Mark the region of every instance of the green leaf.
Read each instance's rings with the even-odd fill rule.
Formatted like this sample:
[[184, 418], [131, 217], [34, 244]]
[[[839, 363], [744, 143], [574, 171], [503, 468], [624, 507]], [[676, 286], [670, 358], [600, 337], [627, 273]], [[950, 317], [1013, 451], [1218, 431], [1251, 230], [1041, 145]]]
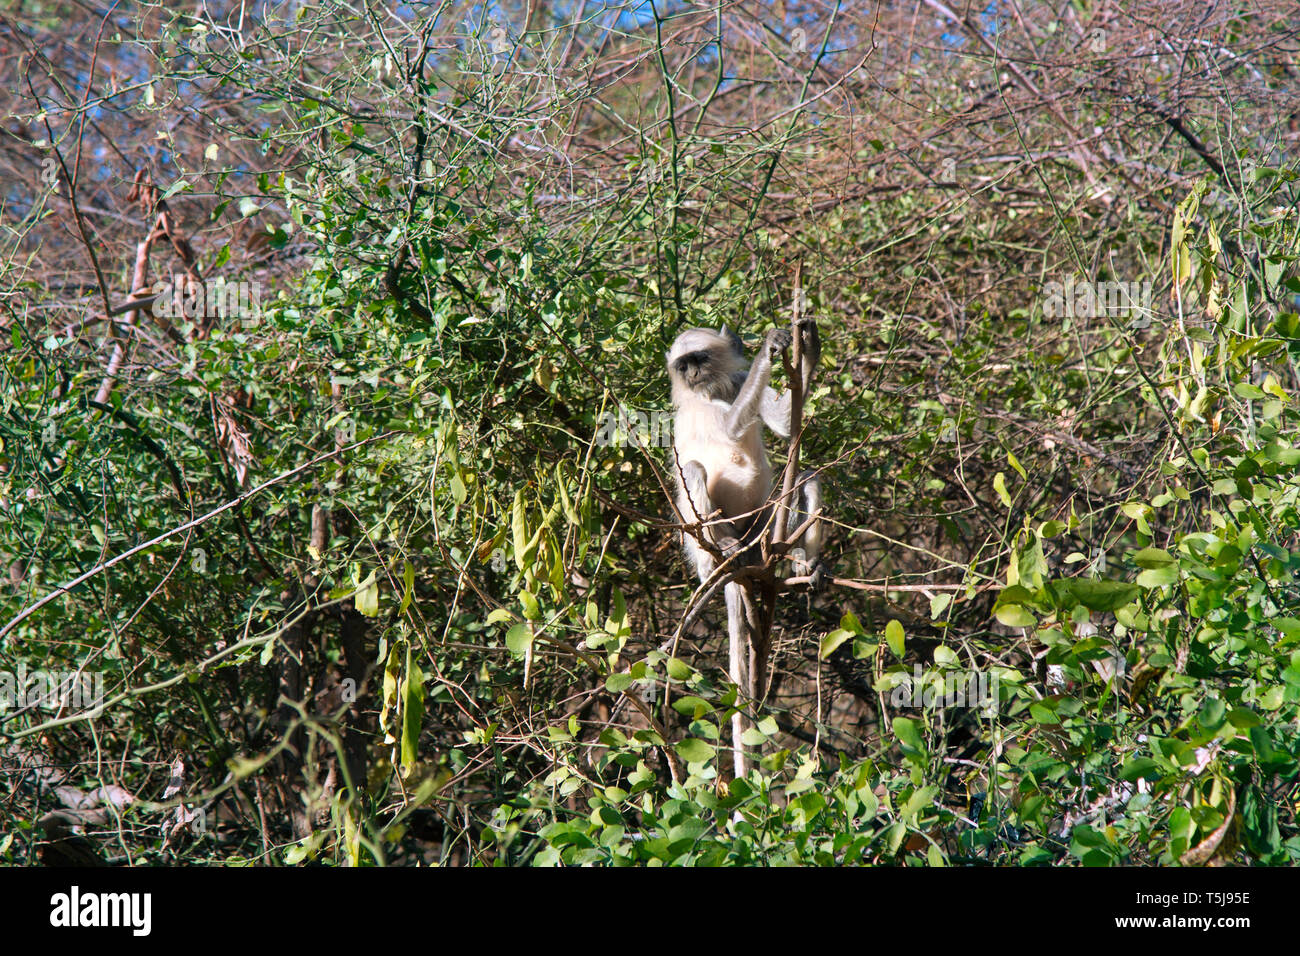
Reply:
[[525, 509], [522, 490], [516, 492], [512, 506], [512, 522], [511, 526], [515, 560], [520, 571], [525, 570], [528, 563], [525, 558], [529, 537], [527, 527]]
[[899, 717], [893, 719], [892, 726], [895, 737], [899, 740], [903, 747], [905, 755], [918, 756], [923, 760], [926, 754], [926, 749], [921, 737], [919, 724], [911, 718]]
[[627, 612], [626, 601], [620, 589], [615, 588], [612, 595], [612, 607], [604, 625], [604, 630], [608, 633], [617, 637], [630, 635], [630, 626], [627, 620]]
[[674, 700], [672, 706], [676, 711], [693, 720], [698, 719], [703, 716], [714, 711], [713, 706], [707, 701], [697, 696], [686, 695]]
[[458, 505], [464, 503], [467, 497], [467, 490], [464, 482], [459, 473], [454, 472], [450, 478], [449, 485], [453, 499]]
[[675, 657], [671, 657], [667, 659], [666, 668], [669, 677], [677, 681], [686, 681], [694, 674], [694, 670], [687, 662]]
[[1061, 605], [1079, 604], [1090, 610], [1105, 612], [1113, 611], [1135, 600], [1142, 590], [1137, 585], [1119, 581], [1082, 578], [1062, 578], [1048, 581], [1047, 585]]
[[819, 659], [825, 660], [842, 644], [854, 636], [852, 632], [842, 628], [827, 633], [820, 641], [819, 652]]
[[1179, 579], [1179, 569], [1177, 565], [1168, 565], [1168, 566], [1153, 568], [1143, 571], [1139, 574], [1136, 582], [1139, 587], [1146, 588], [1162, 587], [1176, 583]]
[[358, 587], [354, 597], [354, 605], [358, 613], [367, 617], [377, 617], [379, 612], [378, 603], [378, 586], [375, 573], [373, 571]]
[[538, 600], [529, 590], [521, 590], [520, 595], [520, 602], [523, 609], [525, 619], [529, 621], [535, 621], [540, 620], [541, 614]]
[[1227, 719], [1237, 730], [1248, 730], [1253, 727], [1261, 726], [1261, 720], [1259, 716], [1249, 709], [1243, 708], [1234, 708], [1227, 713]]
[[424, 711], [423, 673], [408, 647], [405, 670], [406, 674], [401, 687], [401, 696], [403, 704], [401, 747], [402, 776], [409, 775], [418, 759], [418, 742]]
[[931, 805], [938, 790], [936, 786], [924, 786], [915, 791], [900, 811], [900, 820], [911, 821], [919, 811]]
[[853, 638], [852, 651], [854, 659], [861, 660], [874, 656], [877, 652], [880, 643], [874, 641], [870, 641], [860, 638]]
[[1170, 853], [1175, 859], [1179, 857], [1188, 849], [1195, 827], [1188, 808], [1180, 805], [1173, 809], [1169, 817]]
[[1175, 563], [1177, 559], [1167, 551], [1160, 548], [1148, 547], [1133, 553], [1133, 559], [1138, 566], [1145, 569], [1151, 569], [1162, 568]]
[[1266, 446], [1263, 450], [1264, 456], [1270, 460], [1289, 467], [1300, 465], [1300, 449], [1282, 446], [1274, 442]]
[[1006, 604], [998, 606], [995, 610], [995, 615], [998, 621], [1009, 627], [1032, 627], [1037, 623], [1036, 618], [1023, 607], [1015, 604]]
[[518, 659], [522, 659], [533, 642], [534, 636], [529, 624], [521, 622], [513, 626], [508, 632], [505, 639], [507, 648]]
[[682, 759], [692, 763], [707, 761], [713, 758], [716, 753], [715, 748], [700, 738], [686, 738], [676, 745], [675, 750]]
[[[410, 562], [404, 562], [403, 573], [403, 595], [398, 613], [404, 613], [409, 607], [414, 595], [414, 569]], [[489, 623], [492, 623], [491, 618], [489, 614]]]
[[1141, 502], [1126, 502], [1121, 505], [1121, 510], [1124, 515], [1135, 520], [1144, 518], [1148, 510], [1148, 506]]
[[938, 619], [952, 602], [953, 596], [951, 592], [941, 592], [934, 595], [930, 600], [930, 611], [932, 620]]
[[1198, 722], [1208, 731], [1214, 731], [1221, 727], [1226, 719], [1227, 707], [1223, 700], [1219, 698], [1208, 698], [1203, 702], [1198, 715]]
[[1162, 776], [1160, 765], [1153, 759], [1144, 757], [1131, 760], [1124, 764], [1119, 773], [1119, 779], [1128, 782], [1133, 782], [1139, 779], [1157, 779]]
[[851, 611], [845, 611], [840, 621], [839, 627], [849, 631], [856, 636], [864, 636], [865, 632], [857, 618]]
[[1007, 450], [1007, 457], [1008, 461], [1021, 477], [1022, 479], [1027, 480], [1028, 476], [1025, 470], [1014, 454]]
[[885, 636], [887, 644], [896, 657], [900, 659], [903, 657], [905, 648], [905, 637], [903, 627], [897, 619], [890, 619], [885, 628]]
[[1012, 500], [1005, 483], [1005, 476], [1003, 472], [999, 472], [994, 476], [993, 485], [1004, 506], [1010, 509], [1012, 506]]
[[634, 683], [634, 678], [628, 673], [616, 673], [609, 676], [606, 680], [605, 685], [611, 693], [621, 693]]

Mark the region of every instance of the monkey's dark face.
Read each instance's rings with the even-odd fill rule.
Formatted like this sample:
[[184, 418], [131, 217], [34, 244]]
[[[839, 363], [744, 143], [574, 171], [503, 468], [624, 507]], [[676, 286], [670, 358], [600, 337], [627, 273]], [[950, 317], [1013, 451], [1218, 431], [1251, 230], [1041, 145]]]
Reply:
[[716, 371], [713, 367], [717, 365], [716, 359], [712, 357], [708, 349], [693, 351], [680, 356], [673, 362], [673, 371], [692, 388], [698, 387], [703, 383], [716, 376]]
[[690, 329], [680, 335], [674, 343], [667, 356], [668, 371], [675, 391], [686, 389], [711, 399], [732, 400], [738, 387], [737, 378], [742, 381], [747, 366], [739, 346], [739, 340], [725, 333], [702, 329]]

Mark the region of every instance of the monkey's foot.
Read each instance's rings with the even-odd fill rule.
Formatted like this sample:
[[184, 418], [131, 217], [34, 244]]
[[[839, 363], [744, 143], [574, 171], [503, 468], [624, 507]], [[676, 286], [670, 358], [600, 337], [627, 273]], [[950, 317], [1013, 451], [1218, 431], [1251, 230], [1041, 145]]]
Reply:
[[812, 317], [802, 316], [795, 325], [800, 337], [803, 354], [814, 363], [820, 359], [820, 342], [816, 322]]
[[791, 549], [790, 555], [793, 575], [797, 577], [809, 577], [809, 589], [814, 592], [821, 592], [829, 586], [832, 576], [829, 570], [819, 556], [810, 564], [807, 560], [805, 551], [801, 548]]
[[716, 540], [716, 546], [722, 554], [724, 558], [729, 558], [742, 549], [743, 545], [739, 538], [731, 535], [719, 535]]

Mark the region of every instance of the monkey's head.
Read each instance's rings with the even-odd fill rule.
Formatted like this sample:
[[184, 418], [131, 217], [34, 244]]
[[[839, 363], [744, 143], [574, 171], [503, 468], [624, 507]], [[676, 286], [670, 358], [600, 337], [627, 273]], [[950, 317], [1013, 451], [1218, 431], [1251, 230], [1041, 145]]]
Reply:
[[710, 399], [732, 400], [743, 382], [748, 368], [740, 338], [724, 326], [716, 331], [699, 328], [688, 329], [678, 336], [667, 354], [667, 365], [673, 389], [674, 401], [678, 403], [692, 393]]

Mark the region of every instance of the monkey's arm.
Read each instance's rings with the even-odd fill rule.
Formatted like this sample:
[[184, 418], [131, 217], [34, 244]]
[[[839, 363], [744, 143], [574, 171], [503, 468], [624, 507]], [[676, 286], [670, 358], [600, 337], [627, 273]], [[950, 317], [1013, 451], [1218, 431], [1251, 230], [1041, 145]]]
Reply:
[[[760, 408], [760, 415], [769, 428], [784, 439], [790, 437], [791, 425], [792, 396], [788, 390], [779, 394], [768, 386], [763, 393]], [[815, 322], [810, 318], [803, 318], [798, 323], [801, 339], [801, 374], [806, 396], [820, 357], [820, 340]]]
[[790, 332], [782, 329], [770, 329], [767, 334], [763, 347], [752, 363], [747, 378], [728, 411], [725, 422], [729, 437], [734, 440], [739, 440], [749, 428], [761, 415], [766, 404], [766, 393], [775, 393], [769, 386], [773, 360], [789, 347], [792, 340]]
[[770, 429], [782, 438], [789, 438], [790, 430], [792, 408], [792, 396], [788, 390], [779, 394], [769, 386], [764, 391], [760, 408], [760, 413], [763, 421]]

